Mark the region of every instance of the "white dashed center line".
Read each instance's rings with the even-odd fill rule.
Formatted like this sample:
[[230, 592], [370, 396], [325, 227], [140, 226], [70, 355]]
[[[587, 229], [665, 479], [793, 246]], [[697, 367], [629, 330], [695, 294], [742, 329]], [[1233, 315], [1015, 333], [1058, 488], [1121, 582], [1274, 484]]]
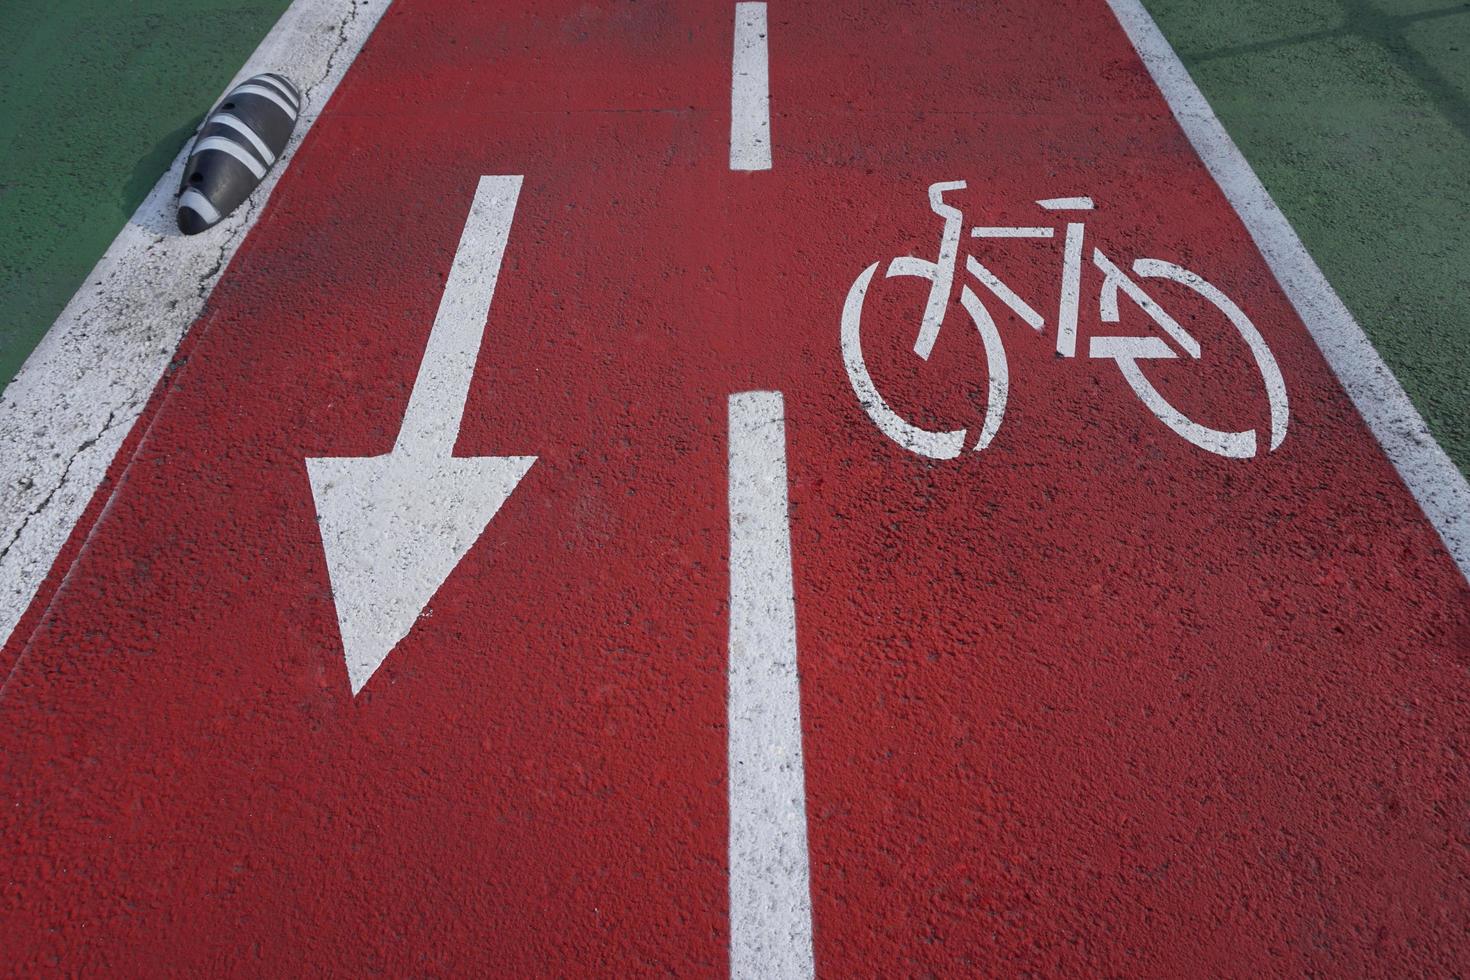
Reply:
[[769, 170], [772, 166], [770, 134], [769, 82], [766, 2], [741, 2], [736, 4], [732, 81], [730, 168], [737, 171]]
[[730, 614], [728, 696], [730, 958], [731, 978], [811, 978], [814, 962], [793, 578], [788, 509], [783, 397], [780, 392], [745, 392], [729, 398]]

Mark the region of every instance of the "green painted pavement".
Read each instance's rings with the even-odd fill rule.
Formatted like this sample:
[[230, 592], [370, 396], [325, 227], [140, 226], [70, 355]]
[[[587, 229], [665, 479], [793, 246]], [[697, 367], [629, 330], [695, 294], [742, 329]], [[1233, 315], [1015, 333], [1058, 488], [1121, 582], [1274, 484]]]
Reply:
[[286, 0], [4, 0], [0, 38], [0, 224], [0, 380], [7, 384], [197, 125], [201, 117], [288, 5]]
[[1420, 411], [1437, 440], [1463, 472], [1470, 476], [1470, 3], [1427, 0], [1144, 0], [1148, 8], [1248, 160]]

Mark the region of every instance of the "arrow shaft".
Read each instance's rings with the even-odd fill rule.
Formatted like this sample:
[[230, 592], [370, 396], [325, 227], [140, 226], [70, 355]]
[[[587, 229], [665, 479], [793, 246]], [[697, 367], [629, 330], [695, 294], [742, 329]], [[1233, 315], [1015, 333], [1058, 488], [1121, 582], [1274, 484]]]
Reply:
[[450, 456], [459, 430], [504, 253], [522, 179], [519, 175], [480, 177], [394, 450], [394, 454]]

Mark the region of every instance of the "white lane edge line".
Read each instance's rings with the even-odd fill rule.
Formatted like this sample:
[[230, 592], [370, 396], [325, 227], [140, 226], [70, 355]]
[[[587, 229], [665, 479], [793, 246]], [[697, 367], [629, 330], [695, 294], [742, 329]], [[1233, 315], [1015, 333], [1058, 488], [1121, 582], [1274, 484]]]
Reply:
[[0, 643], [8, 643], [163, 375], [183, 335], [191, 327], [299, 146], [392, 0], [294, 0], [224, 91], [225, 96], [244, 80], [268, 69], [291, 70], [298, 78], [313, 79], [301, 118], [279, 163], [243, 207], [203, 234], [181, 237], [174, 224], [175, 195], [194, 140], [188, 141], [0, 396], [0, 530]]
[[735, 20], [732, 72], [730, 151], [730, 169], [736, 171], [769, 170], [772, 166], [770, 122], [767, 5], [763, 2], [740, 2], [735, 4]]
[[741, 392], [729, 397], [729, 443], [730, 599], [728, 691], [730, 974], [734, 980], [765, 978], [810, 978], [815, 974], [794, 592], [788, 502], [784, 400], [780, 391]]
[[1140, 0], [1107, 0], [1111, 8], [1202, 162], [1232, 205], [1342, 386], [1439, 536], [1462, 575], [1470, 583], [1470, 483], [1435, 440], [1404, 389], [1377, 352], [1223, 126], [1183, 64]]

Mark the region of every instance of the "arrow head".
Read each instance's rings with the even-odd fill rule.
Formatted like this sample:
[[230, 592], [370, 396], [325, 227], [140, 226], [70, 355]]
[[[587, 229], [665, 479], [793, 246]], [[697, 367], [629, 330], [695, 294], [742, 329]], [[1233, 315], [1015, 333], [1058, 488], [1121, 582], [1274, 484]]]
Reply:
[[420, 614], [536, 460], [534, 456], [500, 457], [422, 457], [399, 451], [384, 456], [357, 458], [308, 458], [307, 462], [352, 690], [355, 697], [398, 642], [407, 635]]

